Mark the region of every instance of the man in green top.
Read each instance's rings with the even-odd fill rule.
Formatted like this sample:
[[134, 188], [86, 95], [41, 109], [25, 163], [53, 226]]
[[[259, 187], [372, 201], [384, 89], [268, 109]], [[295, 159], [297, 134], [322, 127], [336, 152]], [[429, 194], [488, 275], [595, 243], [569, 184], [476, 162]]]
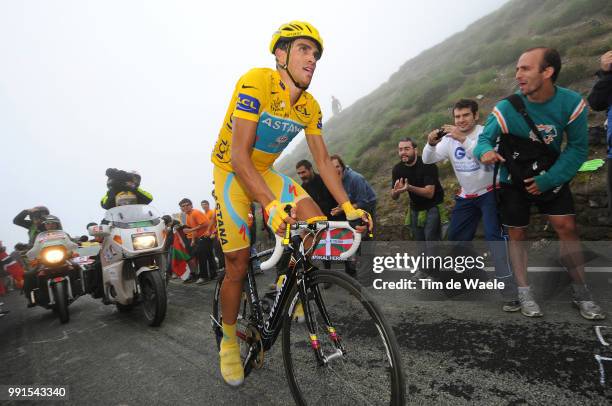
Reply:
[[[43, 225], [43, 217], [50, 214], [48, 208], [44, 206], [37, 206], [30, 209], [26, 209], [22, 211], [14, 218], [13, 223], [16, 225], [26, 228], [28, 231], [28, 245], [33, 245], [35, 238], [40, 232], [45, 231]], [[29, 217], [29, 219], [25, 218]]]
[[[543, 315], [530, 290], [527, 279], [527, 250], [522, 242], [526, 240], [531, 204], [536, 204], [542, 213], [547, 215], [560, 240], [561, 259], [567, 267], [571, 278], [575, 304], [584, 318], [592, 320], [606, 318], [601, 309], [593, 300], [585, 284], [584, 261], [576, 228], [575, 213], [572, 194], [567, 183], [573, 178], [588, 155], [587, 106], [579, 93], [554, 85], [561, 69], [561, 57], [555, 49], [540, 47], [527, 50], [520, 57], [516, 66], [516, 78], [520, 90], [519, 95], [525, 104], [527, 112], [537, 127], [546, 146], [561, 154], [549, 170], [524, 180], [525, 188], [520, 188], [512, 184], [505, 166], [501, 165], [500, 178], [502, 187], [500, 208], [502, 224], [507, 227], [510, 240], [510, 256], [518, 287], [522, 313], [530, 318]], [[505, 163], [504, 158], [494, 150], [497, 139], [502, 133], [539, 141], [537, 135], [533, 134], [525, 120], [512, 106], [508, 100], [501, 100], [489, 116], [473, 154], [484, 164]], [[533, 197], [554, 189], [557, 196], [545, 202], [539, 201]], [[566, 134], [567, 144], [561, 152], [562, 134]]]

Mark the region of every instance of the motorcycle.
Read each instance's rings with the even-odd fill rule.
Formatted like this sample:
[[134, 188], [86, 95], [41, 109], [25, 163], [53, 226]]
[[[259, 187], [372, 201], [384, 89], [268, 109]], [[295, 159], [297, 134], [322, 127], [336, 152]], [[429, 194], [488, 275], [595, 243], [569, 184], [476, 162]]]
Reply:
[[28, 273], [35, 271], [35, 276], [30, 276], [32, 285], [29, 294], [31, 303], [54, 311], [58, 316], [61, 323], [67, 323], [70, 319], [68, 306], [80, 296], [88, 292], [85, 283], [87, 277], [86, 272], [80, 264], [76, 255], [78, 246], [72, 241], [67, 233], [61, 230], [54, 230], [40, 233], [36, 238], [32, 248], [26, 254], [29, 264]]
[[141, 303], [145, 320], [149, 326], [159, 326], [165, 318], [167, 303], [166, 287], [163, 275], [165, 268], [166, 255], [164, 248], [166, 233], [164, 224], [157, 212], [152, 206], [135, 204], [115, 207], [108, 210], [105, 214], [103, 224], [89, 226], [88, 231], [91, 236], [104, 237], [99, 253], [102, 271], [103, 297], [103, 304], [115, 304], [120, 312], [129, 312], [136, 305]]

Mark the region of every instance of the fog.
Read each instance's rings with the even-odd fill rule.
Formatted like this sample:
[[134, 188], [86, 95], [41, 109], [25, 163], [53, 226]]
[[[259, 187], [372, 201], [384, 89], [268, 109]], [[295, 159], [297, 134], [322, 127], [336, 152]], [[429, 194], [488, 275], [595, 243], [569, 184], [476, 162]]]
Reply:
[[102, 219], [104, 212], [99, 203], [106, 190], [105, 169], [111, 167], [141, 172], [143, 188], [154, 195], [153, 205], [163, 213], [178, 212], [178, 201], [185, 196], [197, 202], [211, 198], [212, 167], [210, 156], [236, 80], [251, 67], [274, 67], [274, 59], [267, 49], [271, 35], [281, 23], [296, 19], [308, 21], [318, 28], [326, 45], [309, 91], [319, 100], [325, 118], [331, 115], [331, 95], [337, 96], [345, 108], [386, 81], [403, 63], [498, 8], [506, 0], [426, 1], [355, 1], [265, 2], [141, 1], [23, 1], [0, 1], [0, 120], [2, 195], [0, 202], [0, 238], [10, 250], [17, 241], [27, 241], [26, 230], [12, 224], [13, 217], [23, 209], [43, 204], [62, 220], [65, 229], [73, 236], [86, 233], [85, 224]]

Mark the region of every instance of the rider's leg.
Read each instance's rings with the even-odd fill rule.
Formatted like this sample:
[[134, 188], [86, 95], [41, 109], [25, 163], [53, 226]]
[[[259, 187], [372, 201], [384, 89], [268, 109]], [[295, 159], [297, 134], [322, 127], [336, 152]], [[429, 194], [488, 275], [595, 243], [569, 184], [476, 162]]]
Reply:
[[215, 183], [215, 194], [217, 198], [217, 218], [218, 236], [221, 242], [225, 258], [225, 277], [221, 287], [220, 298], [222, 314], [222, 323], [223, 337], [220, 344], [220, 369], [225, 382], [233, 386], [240, 385], [244, 379], [244, 372], [240, 356], [240, 350], [236, 336], [236, 323], [243, 286], [243, 281], [248, 267], [250, 238], [248, 233], [247, 220], [251, 202], [246, 192], [235, 178], [235, 174], [214, 167], [213, 172]]
[[220, 301], [221, 299], [223, 337], [220, 344], [220, 367], [222, 375], [226, 383], [233, 386], [239, 386], [244, 380], [244, 371], [242, 365], [239, 346], [236, 335], [236, 324], [243, 287], [243, 281], [248, 266], [249, 252], [249, 248], [244, 248], [239, 250], [225, 253], [226, 274], [221, 287]]
[[[246, 275], [249, 258], [249, 248], [244, 248], [239, 250], [225, 253], [225, 258], [226, 272], [221, 289], [221, 303], [223, 319], [224, 323], [235, 324], [239, 308], [244, 278]], [[235, 336], [231, 338], [235, 339]]]

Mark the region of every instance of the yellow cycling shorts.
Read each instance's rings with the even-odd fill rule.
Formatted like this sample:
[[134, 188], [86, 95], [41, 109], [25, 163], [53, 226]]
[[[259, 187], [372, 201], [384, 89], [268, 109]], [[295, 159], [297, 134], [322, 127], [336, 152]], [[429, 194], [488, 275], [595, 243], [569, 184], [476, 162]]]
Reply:
[[[217, 200], [216, 213], [218, 235], [223, 252], [230, 252], [250, 247], [250, 233], [247, 221], [252, 199], [234, 173], [220, 168], [215, 165], [213, 171], [215, 186], [215, 193]], [[260, 174], [278, 201], [282, 203], [296, 203], [309, 196], [300, 185], [291, 178], [280, 173], [271, 168]]]

